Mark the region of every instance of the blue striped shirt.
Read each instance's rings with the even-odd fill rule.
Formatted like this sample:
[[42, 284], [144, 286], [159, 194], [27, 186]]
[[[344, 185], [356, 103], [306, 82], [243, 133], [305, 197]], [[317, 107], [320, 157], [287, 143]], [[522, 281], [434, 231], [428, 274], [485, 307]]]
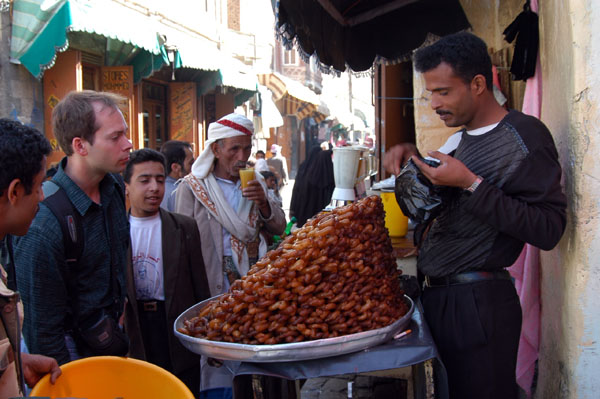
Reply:
[[[68, 276], [76, 281], [74, 293], [68, 292], [66, 277], [65, 249], [60, 225], [50, 209], [42, 203], [27, 235], [16, 240], [14, 251], [18, 287], [25, 307], [24, 337], [31, 352], [53, 357], [61, 364], [69, 361], [69, 354], [65, 344], [65, 335], [70, 327], [73, 300], [69, 299], [76, 294], [79, 311], [77, 320], [83, 320], [100, 308], [109, 308], [113, 302], [111, 278], [111, 250], [115, 259], [118, 294], [121, 310], [126, 292], [125, 277], [127, 250], [129, 243], [129, 224], [122, 196], [117, 190], [123, 189], [115, 177], [108, 173], [100, 183], [100, 205], [94, 202], [63, 172], [67, 161], [66, 157], [61, 163], [53, 180], [65, 189], [75, 208], [82, 216], [84, 236], [84, 248], [75, 271], [70, 269]], [[108, 238], [109, 232], [115, 235], [110, 244]]]

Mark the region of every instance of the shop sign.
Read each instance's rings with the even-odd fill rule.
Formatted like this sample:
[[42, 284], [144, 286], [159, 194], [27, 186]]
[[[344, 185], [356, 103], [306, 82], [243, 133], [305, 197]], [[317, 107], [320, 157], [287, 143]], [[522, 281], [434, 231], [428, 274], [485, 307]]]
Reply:
[[195, 83], [189, 82], [177, 82], [170, 84], [170, 139], [194, 142], [196, 97], [196, 90]]
[[123, 96], [126, 99], [118, 105], [123, 115], [125, 120], [130, 128], [133, 126], [131, 107], [133, 92], [133, 66], [113, 66], [111, 67], [102, 67], [101, 72], [101, 91], [110, 92]]

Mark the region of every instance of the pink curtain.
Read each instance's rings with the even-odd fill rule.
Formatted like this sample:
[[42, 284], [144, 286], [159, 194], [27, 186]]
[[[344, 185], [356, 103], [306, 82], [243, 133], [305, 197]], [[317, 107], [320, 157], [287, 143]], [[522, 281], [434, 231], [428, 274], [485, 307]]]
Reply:
[[[526, 244], [521, 254], [517, 260], [509, 269], [510, 274], [514, 277], [516, 289], [520, 298], [523, 314], [523, 320], [518, 352], [516, 375], [517, 382], [527, 394], [527, 398], [531, 398], [531, 389], [534, 375], [535, 363], [538, 358], [540, 335], [540, 275], [539, 248]], [[541, 111], [542, 91], [540, 56], [538, 52], [535, 75], [527, 80], [522, 112], [540, 118]], [[531, 0], [530, 4], [532, 11], [538, 12], [538, 0]]]

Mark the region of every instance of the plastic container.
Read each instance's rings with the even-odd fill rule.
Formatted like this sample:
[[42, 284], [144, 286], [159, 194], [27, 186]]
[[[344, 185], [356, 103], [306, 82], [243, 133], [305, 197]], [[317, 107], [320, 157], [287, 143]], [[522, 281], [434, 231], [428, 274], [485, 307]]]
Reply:
[[391, 237], [402, 237], [406, 235], [408, 230], [408, 219], [402, 212], [396, 200], [394, 192], [381, 192], [381, 197], [386, 215], [385, 216], [385, 225]]
[[57, 398], [73, 397], [91, 399], [123, 398], [130, 399], [162, 399], [166, 398], [193, 399], [194, 397], [186, 385], [171, 373], [153, 364], [143, 361], [130, 358], [107, 356], [99, 356], [77, 360], [61, 366], [62, 374], [53, 386], [50, 382], [49, 375], [44, 376], [32, 390], [30, 396]]

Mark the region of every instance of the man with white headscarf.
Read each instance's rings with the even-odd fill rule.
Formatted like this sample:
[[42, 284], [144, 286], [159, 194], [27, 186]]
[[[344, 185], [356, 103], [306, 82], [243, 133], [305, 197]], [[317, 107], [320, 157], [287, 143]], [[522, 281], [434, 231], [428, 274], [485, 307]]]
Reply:
[[[278, 235], [283, 233], [286, 223], [284, 211], [267, 196], [267, 189], [261, 174], [255, 172], [255, 180], [250, 181], [245, 189], [241, 189], [239, 174], [239, 170], [245, 168], [252, 149], [253, 123], [242, 115], [232, 113], [209, 125], [205, 149], [194, 163], [191, 172], [177, 188], [175, 212], [193, 217], [196, 221], [199, 229], [203, 256], [210, 289], [211, 297], [224, 293], [234, 281], [247, 273], [250, 266], [267, 252], [266, 242], [260, 233], [262, 227], [270, 234]], [[224, 367], [217, 368], [206, 365], [206, 358], [202, 357], [201, 391], [231, 387], [233, 377]]]

